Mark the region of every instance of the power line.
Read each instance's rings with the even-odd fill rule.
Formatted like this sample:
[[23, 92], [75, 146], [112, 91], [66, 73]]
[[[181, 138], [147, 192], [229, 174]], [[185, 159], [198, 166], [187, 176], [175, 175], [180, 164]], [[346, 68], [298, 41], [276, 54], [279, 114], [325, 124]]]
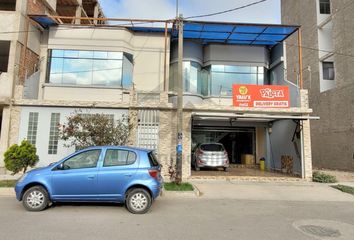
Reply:
[[222, 11], [213, 13], [206, 14], [193, 16], [187, 17], [183, 19], [187, 19], [198, 18], [204, 17], [208, 17], [223, 14], [235, 11], [249, 7], [255, 5], [259, 4], [268, 0], [259, 0], [261, 1], [254, 2], [238, 7]]

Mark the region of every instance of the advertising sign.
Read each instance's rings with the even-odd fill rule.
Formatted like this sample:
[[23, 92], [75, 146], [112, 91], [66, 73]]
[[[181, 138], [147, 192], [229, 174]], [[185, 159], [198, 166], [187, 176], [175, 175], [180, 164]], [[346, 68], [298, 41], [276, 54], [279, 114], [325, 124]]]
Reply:
[[246, 107], [269, 108], [286, 108], [290, 107], [289, 95], [289, 91], [288, 86], [268, 85], [251, 85], [233, 84], [233, 105], [237, 107]]

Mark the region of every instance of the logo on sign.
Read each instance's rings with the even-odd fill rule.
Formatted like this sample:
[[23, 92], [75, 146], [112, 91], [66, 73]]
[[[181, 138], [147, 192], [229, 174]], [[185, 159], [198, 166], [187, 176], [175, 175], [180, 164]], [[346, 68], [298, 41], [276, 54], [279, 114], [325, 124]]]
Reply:
[[248, 90], [246, 86], [241, 86], [239, 89], [239, 93], [242, 95], [246, 95], [248, 92]]

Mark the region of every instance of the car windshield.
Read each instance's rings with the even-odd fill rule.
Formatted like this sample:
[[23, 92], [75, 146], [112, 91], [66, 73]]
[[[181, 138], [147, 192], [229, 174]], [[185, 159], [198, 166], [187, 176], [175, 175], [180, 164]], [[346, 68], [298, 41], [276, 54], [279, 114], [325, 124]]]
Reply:
[[222, 145], [220, 144], [204, 144], [200, 146], [200, 149], [204, 151], [224, 151], [224, 149]]

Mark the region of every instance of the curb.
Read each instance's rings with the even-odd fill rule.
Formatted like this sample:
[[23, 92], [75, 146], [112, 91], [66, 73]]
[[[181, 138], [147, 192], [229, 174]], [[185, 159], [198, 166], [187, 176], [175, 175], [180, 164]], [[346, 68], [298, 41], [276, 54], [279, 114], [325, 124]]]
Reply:
[[15, 196], [14, 188], [1, 187], [0, 190], [0, 196]]

